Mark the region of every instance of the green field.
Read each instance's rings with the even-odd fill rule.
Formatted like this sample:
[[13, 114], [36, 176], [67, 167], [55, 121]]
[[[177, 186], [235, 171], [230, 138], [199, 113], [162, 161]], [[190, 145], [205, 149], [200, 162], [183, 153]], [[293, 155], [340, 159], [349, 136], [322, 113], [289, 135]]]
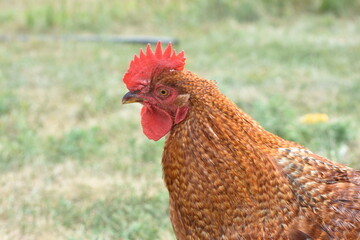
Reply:
[[[162, 181], [161, 160], [163, 141], [155, 142], [148, 140], [142, 133], [139, 113], [140, 105], [121, 105], [121, 98], [127, 92], [121, 79], [130, 61], [145, 45], [62, 41], [43, 41], [35, 38], [28, 41], [0, 41], [0, 239], [62, 239], [70, 240], [91, 239], [174, 239], [168, 214], [168, 194]], [[91, 34], [131, 36], [171, 36], [181, 41], [174, 48], [186, 51], [188, 69], [203, 77], [216, 80], [222, 92], [257, 120], [268, 130], [290, 140], [298, 141], [315, 152], [360, 169], [360, 30], [360, 4], [356, 1], [323, 0], [298, 4], [294, 1], [238, 1], [186, 1], [178, 3], [162, 0], [154, 1], [163, 8], [154, 7], [149, 0], [125, 1], [59, 1], [55, 4], [49, 0], [13, 1], [0, 0], [0, 35], [30, 34], [34, 35]], [[328, 115], [328, 121], [312, 123], [302, 121], [304, 114], [320, 113]]]

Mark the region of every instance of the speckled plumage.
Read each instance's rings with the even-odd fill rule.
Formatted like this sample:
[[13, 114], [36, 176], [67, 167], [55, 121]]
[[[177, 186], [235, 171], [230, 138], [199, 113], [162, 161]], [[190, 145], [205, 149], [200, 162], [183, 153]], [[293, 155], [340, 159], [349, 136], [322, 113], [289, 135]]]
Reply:
[[335, 163], [311, 153], [298, 144], [284, 140], [266, 131], [228, 99], [220, 93], [213, 81], [205, 80], [185, 70], [166, 74], [159, 82], [177, 87], [181, 92], [190, 94], [190, 109], [186, 120], [173, 127], [167, 137], [162, 162], [165, 182], [170, 194], [170, 212], [174, 230], [178, 239], [308, 239], [360, 239], [360, 186], [359, 173], [347, 167]]
[[[184, 55], [172, 53], [170, 44], [163, 54], [159, 42], [154, 55], [148, 45], [147, 55], [140, 54], [140, 59], [136, 57], [124, 78], [125, 83], [130, 91], [123, 97], [123, 103], [139, 102], [143, 104], [142, 123], [144, 133], [151, 139], [158, 140], [167, 133], [162, 162], [165, 184], [169, 191], [170, 203], [170, 215], [175, 234], [178, 240], [193, 239], [277, 239], [291, 240], [320, 239], [360, 239], [360, 172], [318, 156], [296, 143], [285, 140], [266, 131], [249, 116], [223, 95], [219, 91], [214, 81], [204, 79], [182, 68], [185, 60]], [[176, 65], [179, 69], [170, 69], [172, 65]], [[143, 69], [148, 62], [152, 65]]]

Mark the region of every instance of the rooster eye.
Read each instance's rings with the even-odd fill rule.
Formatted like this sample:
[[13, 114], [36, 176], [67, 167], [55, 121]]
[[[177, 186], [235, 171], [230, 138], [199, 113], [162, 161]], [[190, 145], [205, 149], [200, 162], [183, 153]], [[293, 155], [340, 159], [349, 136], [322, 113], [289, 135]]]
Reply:
[[163, 96], [167, 96], [169, 94], [168, 90], [164, 89], [160, 89], [159, 92], [159, 94]]

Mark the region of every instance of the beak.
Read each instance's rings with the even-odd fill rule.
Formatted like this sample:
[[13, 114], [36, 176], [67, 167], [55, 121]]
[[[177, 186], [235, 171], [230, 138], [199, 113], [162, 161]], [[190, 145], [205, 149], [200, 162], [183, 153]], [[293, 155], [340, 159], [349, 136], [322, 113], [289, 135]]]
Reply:
[[133, 103], [138, 102], [140, 103], [144, 101], [144, 99], [139, 97], [136, 94], [129, 92], [125, 94], [122, 99], [122, 103], [125, 104]]

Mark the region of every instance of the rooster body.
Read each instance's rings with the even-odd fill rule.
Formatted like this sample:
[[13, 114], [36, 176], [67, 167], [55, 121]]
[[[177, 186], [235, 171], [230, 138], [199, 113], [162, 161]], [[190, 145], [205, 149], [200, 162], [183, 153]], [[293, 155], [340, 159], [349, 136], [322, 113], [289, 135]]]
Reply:
[[[163, 54], [159, 43], [154, 54], [148, 45], [147, 53], [140, 52], [140, 58], [135, 58], [123, 80], [130, 91], [123, 99], [123, 103], [140, 102], [144, 105], [142, 112], [142, 124], [144, 132], [150, 139], [157, 140], [167, 134], [162, 161], [165, 183], [169, 191], [170, 203], [170, 216], [177, 239], [289, 239], [293, 240], [308, 239], [360, 239], [360, 172], [318, 156], [296, 143], [288, 141], [268, 132], [221, 93], [214, 82], [199, 77], [183, 68], [185, 58], [181, 52], [178, 56], [171, 48], [170, 44]], [[146, 63], [146, 68], [142, 67]]]

